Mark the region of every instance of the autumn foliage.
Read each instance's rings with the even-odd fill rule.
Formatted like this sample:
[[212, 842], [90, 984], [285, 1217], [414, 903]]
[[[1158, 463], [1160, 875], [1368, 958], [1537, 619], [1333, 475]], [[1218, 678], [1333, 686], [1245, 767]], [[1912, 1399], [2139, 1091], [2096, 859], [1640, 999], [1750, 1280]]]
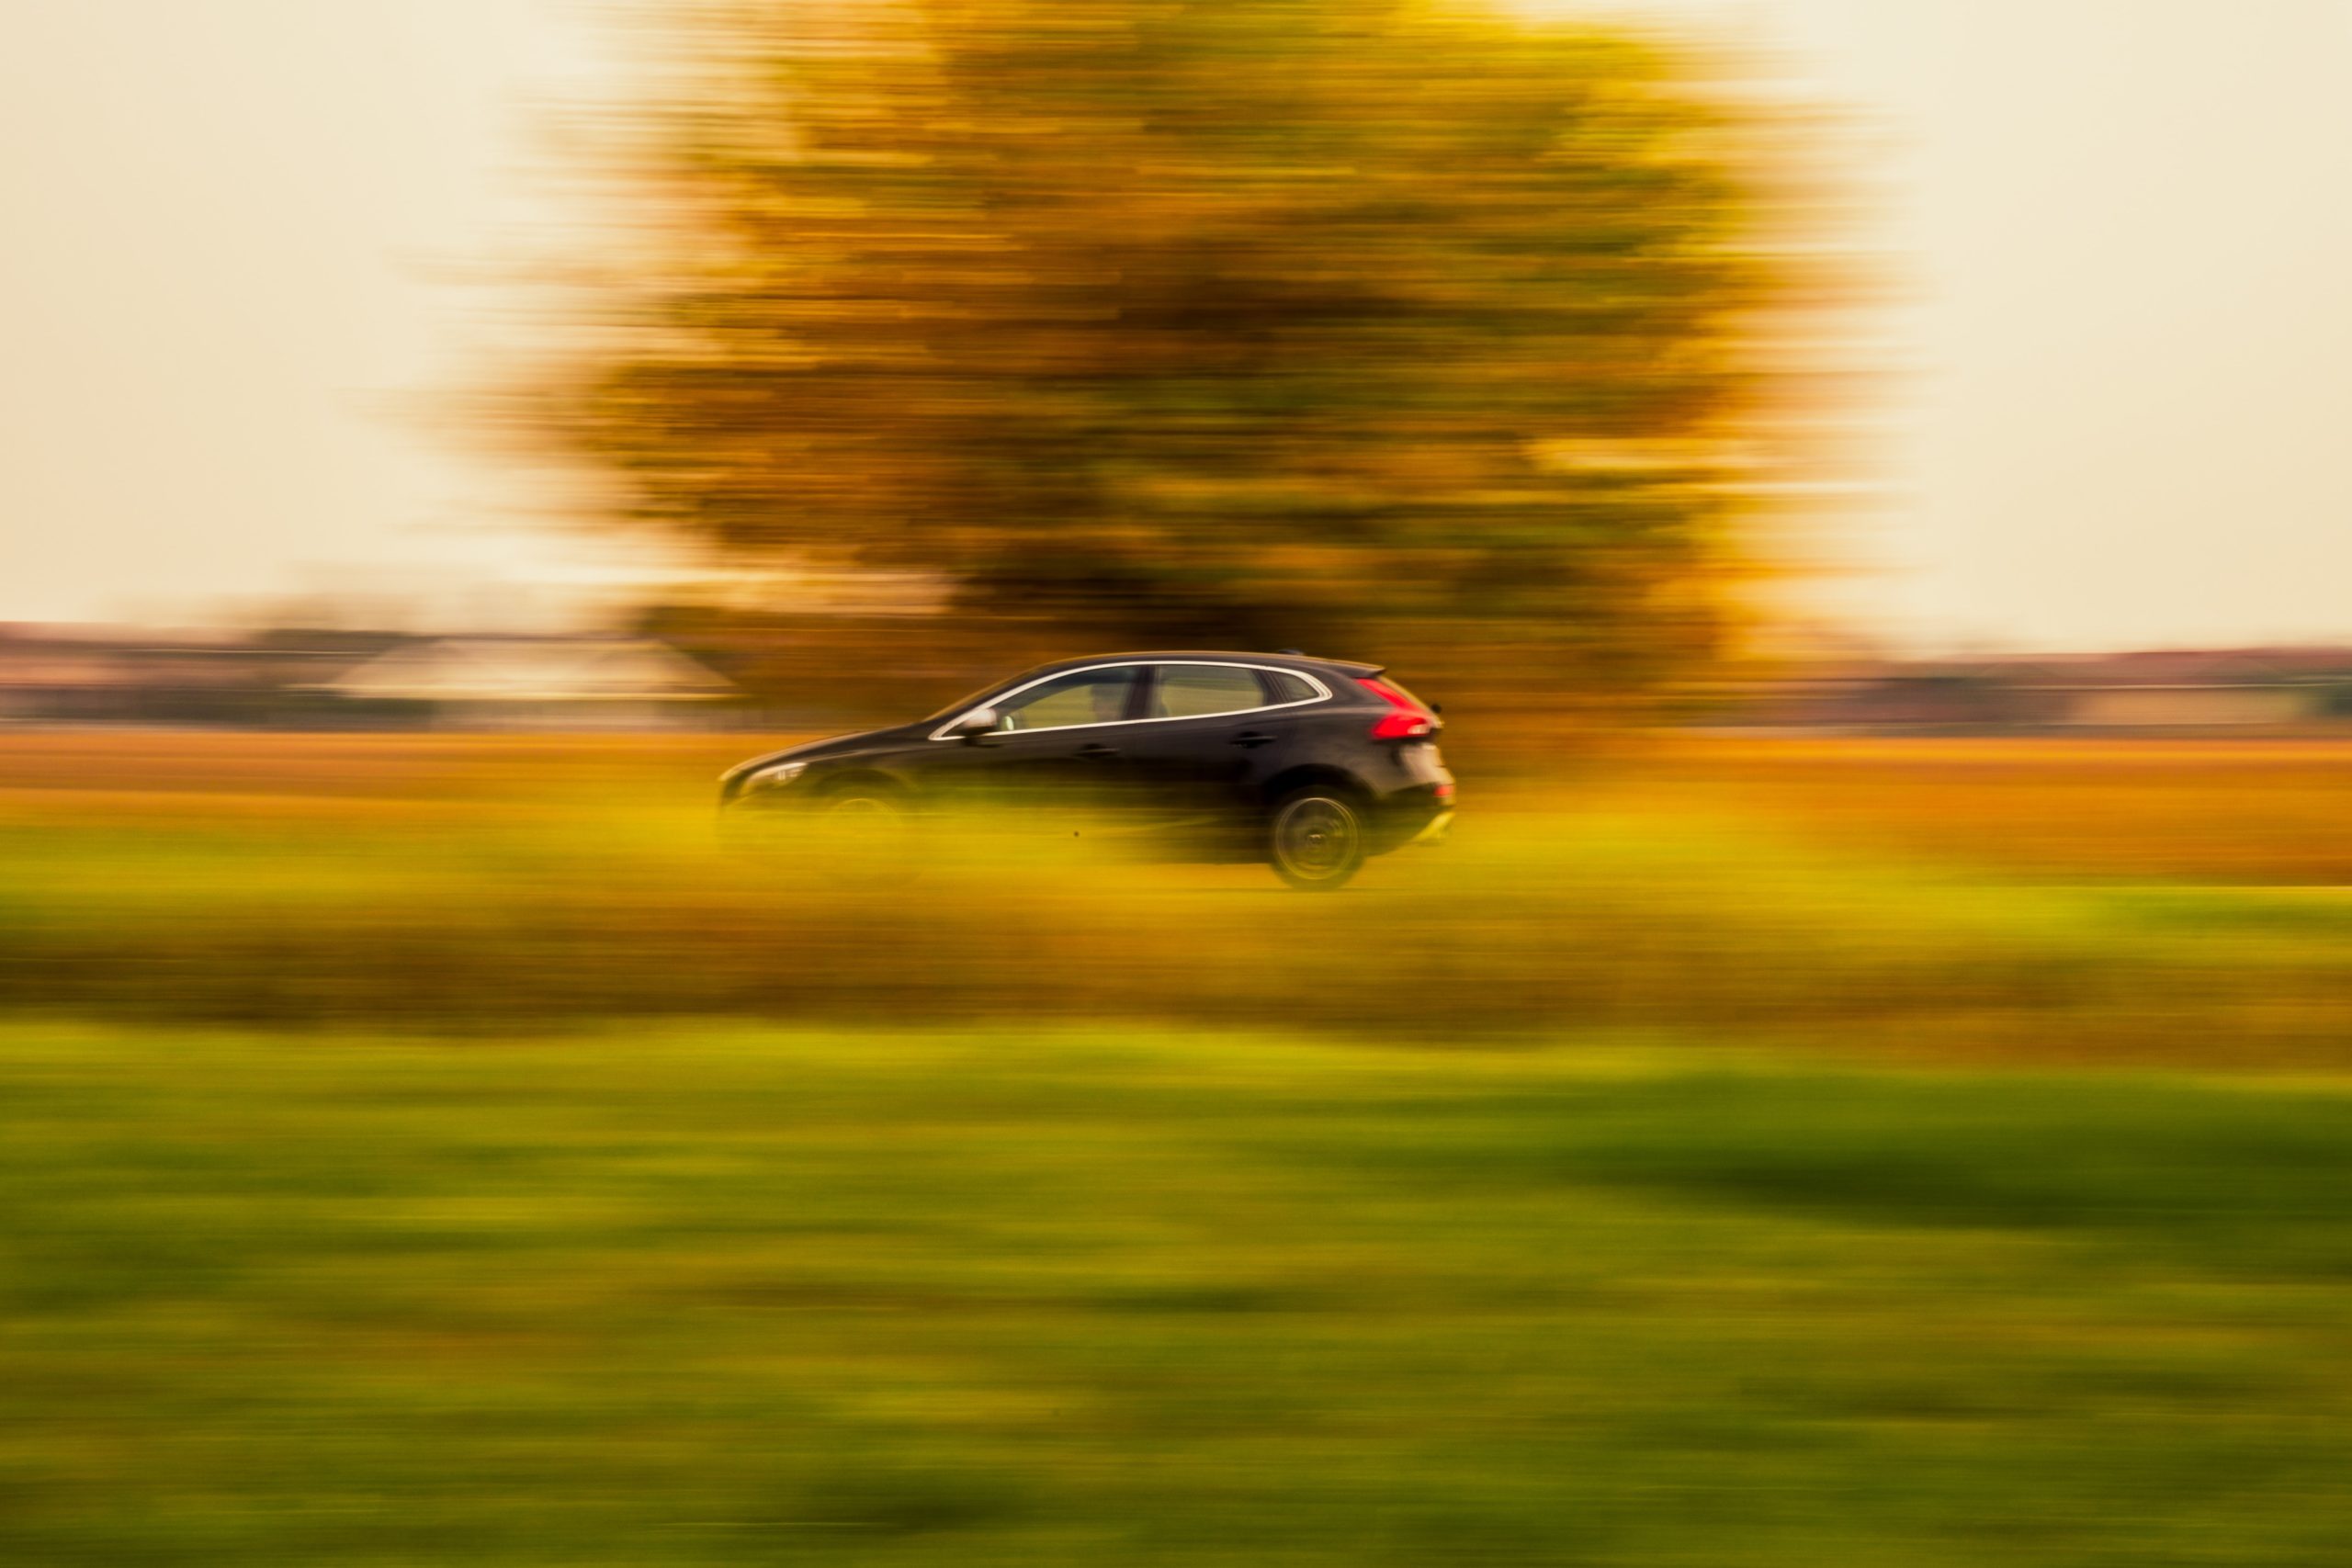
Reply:
[[620, 511], [745, 564], [781, 559], [936, 573], [966, 612], [1068, 626], [1074, 641], [1412, 649], [1511, 647], [1544, 669], [1629, 687], [1713, 645], [1740, 557], [1738, 525], [1776, 477], [1769, 427], [1790, 387], [1764, 345], [1791, 276], [1774, 258], [1771, 134], [1690, 56], [1609, 30], [1533, 27], [1485, 11], [1348, 0], [874, 0], [819, 6], [756, 0], [648, 20], [687, 63], [622, 116], [629, 231], [530, 403], [532, 423], [619, 478]]

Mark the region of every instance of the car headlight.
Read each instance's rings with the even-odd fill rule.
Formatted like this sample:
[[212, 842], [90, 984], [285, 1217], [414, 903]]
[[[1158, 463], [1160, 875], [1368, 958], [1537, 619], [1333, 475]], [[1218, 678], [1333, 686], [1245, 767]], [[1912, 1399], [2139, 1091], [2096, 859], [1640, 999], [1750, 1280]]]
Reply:
[[744, 787], [746, 792], [777, 789], [788, 784], [804, 773], [808, 765], [805, 761], [789, 761], [762, 770], [746, 782]]

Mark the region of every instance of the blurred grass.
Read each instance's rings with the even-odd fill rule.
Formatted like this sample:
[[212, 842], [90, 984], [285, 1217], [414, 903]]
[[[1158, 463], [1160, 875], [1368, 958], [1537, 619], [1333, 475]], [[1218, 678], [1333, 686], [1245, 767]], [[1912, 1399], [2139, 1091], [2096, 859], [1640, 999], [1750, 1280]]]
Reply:
[[1457, 844], [1377, 862], [1355, 892], [1291, 897], [1261, 870], [1093, 864], [1040, 846], [954, 857], [912, 889], [845, 892], [717, 852], [709, 780], [747, 739], [12, 735], [0, 768], [0, 1563], [1133, 1564], [2336, 1564], [2352, 1545], [2352, 835], [2336, 747], [1677, 740], [1606, 752], [1459, 755], [1466, 808]]
[[2337, 1564], [2352, 1538], [2352, 1099], [2339, 1083], [1929, 1072], [1740, 1057], [1696, 1066], [1674, 1039], [1588, 1036], [1577, 1053], [1432, 1053], [1149, 1031], [793, 1032], [684, 1023], [477, 1043], [16, 1023], [0, 1029], [0, 1559], [15, 1563], [1473, 1563]]
[[676, 1014], [907, 1024], [1097, 1018], [1316, 1031], [1446, 1043], [1597, 1027], [1736, 1031], [1815, 1046], [1981, 1056], [2341, 1067], [2352, 1055], [2352, 898], [2314, 884], [2352, 863], [2352, 821], [2339, 808], [2348, 750], [2320, 744], [2246, 747], [1682, 741], [1496, 777], [1470, 763], [1458, 841], [1376, 862], [1356, 891], [1321, 900], [1282, 894], [1262, 869], [1102, 866], [1030, 842], [948, 857], [913, 888], [841, 889], [784, 866], [722, 854], [710, 832], [710, 775], [750, 740], [88, 736], [17, 737], [0, 772], [0, 1009], [177, 1021], [503, 1031], [573, 1019]]

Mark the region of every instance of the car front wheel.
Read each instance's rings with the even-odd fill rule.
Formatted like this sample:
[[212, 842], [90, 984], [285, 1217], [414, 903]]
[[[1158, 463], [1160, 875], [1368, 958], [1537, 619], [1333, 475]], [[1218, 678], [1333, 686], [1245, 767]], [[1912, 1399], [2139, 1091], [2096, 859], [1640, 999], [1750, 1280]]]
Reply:
[[850, 785], [818, 802], [813, 820], [820, 874], [836, 884], [894, 886], [911, 880], [922, 869], [916, 822], [907, 802], [894, 791]]
[[1268, 828], [1269, 861], [1276, 874], [1295, 890], [1333, 891], [1349, 883], [1365, 859], [1364, 827], [1361, 808], [1338, 791], [1327, 786], [1310, 786], [1289, 793], [1274, 807]]

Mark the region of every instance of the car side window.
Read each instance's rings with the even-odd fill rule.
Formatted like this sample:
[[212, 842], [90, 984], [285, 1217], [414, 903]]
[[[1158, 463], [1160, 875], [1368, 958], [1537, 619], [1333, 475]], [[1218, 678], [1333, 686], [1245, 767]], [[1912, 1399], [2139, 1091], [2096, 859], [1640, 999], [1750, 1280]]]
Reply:
[[1315, 688], [1302, 676], [1287, 671], [1267, 670], [1259, 671], [1264, 682], [1270, 702], [1279, 705], [1309, 701], [1317, 695]]
[[1228, 665], [1173, 664], [1159, 666], [1149, 716], [1163, 718], [1182, 718], [1243, 712], [1267, 705], [1268, 699], [1256, 670]]
[[1076, 671], [1047, 680], [994, 704], [999, 716], [998, 732], [1015, 732], [1118, 722], [1126, 718], [1129, 703], [1139, 674], [1138, 667], [1125, 666]]

